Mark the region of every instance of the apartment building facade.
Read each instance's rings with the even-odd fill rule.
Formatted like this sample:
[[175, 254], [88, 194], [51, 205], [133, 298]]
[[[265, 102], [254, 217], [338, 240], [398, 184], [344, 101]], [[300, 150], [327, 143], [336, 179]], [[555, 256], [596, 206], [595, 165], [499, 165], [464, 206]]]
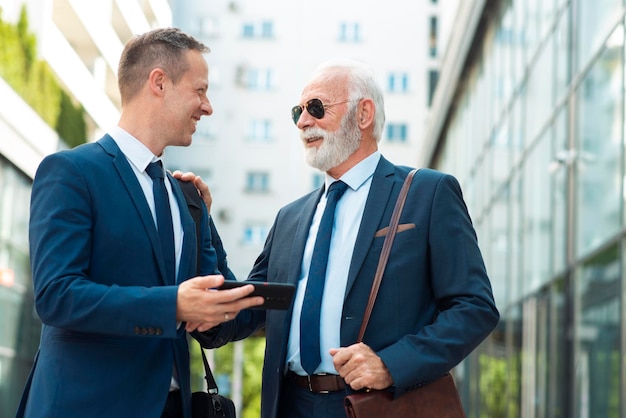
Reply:
[[453, 7], [458, 1], [427, 0], [416, 2], [397, 0], [378, 2], [320, 0], [313, 7], [309, 4], [284, 0], [220, 0], [209, 2], [191, 0], [182, 2], [172, 1], [173, 23], [204, 41], [213, 50], [207, 56], [209, 63], [209, 96], [214, 108], [214, 115], [201, 121], [191, 149], [167, 150], [168, 163], [175, 167], [200, 174], [211, 188], [213, 197], [212, 214], [228, 250], [231, 268], [239, 278], [245, 279], [259, 253], [279, 207], [323, 184], [323, 175], [306, 164], [298, 130], [291, 120], [290, 109], [299, 102], [301, 90], [316, 67], [324, 61], [345, 58], [359, 60], [371, 66], [384, 90], [387, 120], [380, 148], [384, 156], [397, 164], [416, 165], [437, 78], [441, 55], [454, 18], [442, 19], [439, 11], [444, 7]]

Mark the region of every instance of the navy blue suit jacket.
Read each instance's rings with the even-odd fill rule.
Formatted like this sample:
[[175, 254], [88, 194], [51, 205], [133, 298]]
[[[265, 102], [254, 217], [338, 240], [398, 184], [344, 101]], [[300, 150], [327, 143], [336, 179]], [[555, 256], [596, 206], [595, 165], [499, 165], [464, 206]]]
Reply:
[[[190, 378], [188, 345], [184, 325], [177, 330], [176, 315], [177, 285], [166, 281], [158, 234], [149, 207], [139, 183], [126, 158], [110, 136], [106, 136], [97, 142], [47, 156], [39, 166], [32, 190], [30, 227], [30, 246], [36, 308], [43, 323], [40, 347], [17, 417], [159, 417], [163, 409], [175, 364], [183, 398], [185, 417], [190, 417]], [[177, 283], [196, 275], [196, 232], [183, 195], [176, 181], [171, 181], [172, 189], [179, 204], [184, 236]], [[217, 273], [217, 257], [211, 242], [207, 212], [204, 207], [200, 236], [203, 242], [200, 273]]]
[[[475, 233], [458, 183], [454, 177], [429, 169], [420, 169], [414, 177], [400, 221], [401, 225], [395, 239], [364, 340], [381, 357], [393, 377], [396, 396], [442, 376], [469, 354], [496, 326], [499, 316]], [[351, 262], [345, 295], [340, 333], [342, 347], [353, 344], [357, 339], [385, 235], [398, 194], [410, 169], [393, 165], [382, 157], [373, 177]], [[296, 283], [300, 275], [302, 257], [311, 221], [322, 190], [317, 190], [282, 208], [278, 213], [263, 250], [256, 262], [248, 279]], [[265, 325], [267, 338], [263, 374], [261, 418], [277, 417], [280, 390], [284, 375], [291, 311], [273, 311], [247, 310], [240, 313], [235, 320], [224, 324], [202, 341], [208, 347], [220, 346], [230, 341], [244, 338]]]

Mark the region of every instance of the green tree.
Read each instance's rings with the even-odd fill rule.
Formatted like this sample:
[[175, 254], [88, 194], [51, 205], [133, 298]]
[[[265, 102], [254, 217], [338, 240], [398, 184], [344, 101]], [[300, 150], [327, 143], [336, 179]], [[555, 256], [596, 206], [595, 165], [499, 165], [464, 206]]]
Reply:
[[261, 386], [262, 378], [262, 368], [265, 350], [265, 337], [252, 337], [245, 340], [244, 351], [243, 380], [243, 394], [244, 402], [242, 418], [258, 418], [260, 414]]
[[71, 97], [61, 86], [50, 67], [45, 61], [37, 59], [37, 44], [35, 36], [27, 30], [29, 26], [26, 8], [23, 5], [17, 25], [2, 21], [2, 9], [0, 9], [0, 75], [42, 118], [48, 125], [52, 127], [69, 146], [75, 146], [85, 142], [87, 129], [84, 108], [79, 104], [75, 104]]
[[494, 357], [486, 355], [479, 356], [480, 374], [480, 381], [481, 413], [481, 418], [503, 418], [507, 416], [507, 409], [508, 401], [505, 395], [507, 372], [507, 363], [506, 359]]
[[66, 143], [71, 147], [79, 145], [85, 142], [85, 138], [87, 129], [84, 117], [84, 110], [81, 104], [74, 104], [72, 99], [65, 91], [61, 91], [60, 98], [60, 112], [57, 121], [56, 130], [60, 137], [65, 139]]
[[[240, 418], [258, 418], [260, 414], [261, 377], [265, 346], [265, 338], [261, 336], [253, 336], [244, 340], [244, 351], [242, 385], [242, 409], [239, 413]], [[232, 383], [233, 369], [233, 344], [228, 344], [213, 351], [215, 368], [211, 371], [215, 377], [222, 375], [228, 375]], [[204, 368], [201, 357], [199, 345], [195, 340], [190, 339], [192, 386], [192, 390], [195, 391], [204, 389]], [[221, 394], [225, 393], [227, 388], [221, 388]]]

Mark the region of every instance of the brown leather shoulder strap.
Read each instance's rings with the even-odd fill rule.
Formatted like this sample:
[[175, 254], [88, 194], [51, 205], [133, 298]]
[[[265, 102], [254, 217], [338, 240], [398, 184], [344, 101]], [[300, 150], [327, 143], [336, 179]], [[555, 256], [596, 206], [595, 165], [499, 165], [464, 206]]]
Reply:
[[398, 226], [399, 221], [412, 179], [415, 173], [419, 170], [415, 169], [410, 171], [405, 180], [395, 205], [390, 222], [388, 234], [386, 235], [381, 252], [378, 264], [364, 316], [357, 340], [357, 343], [362, 341], [376, 298], [393, 242]]

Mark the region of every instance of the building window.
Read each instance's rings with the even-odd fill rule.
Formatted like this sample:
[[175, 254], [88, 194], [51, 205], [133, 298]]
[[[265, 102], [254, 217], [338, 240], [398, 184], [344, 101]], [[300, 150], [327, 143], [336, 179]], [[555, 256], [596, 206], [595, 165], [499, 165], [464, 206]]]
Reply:
[[243, 232], [243, 244], [252, 246], [253, 245], [262, 245], [265, 241], [269, 231], [267, 226], [263, 224], [256, 224], [252, 223], [245, 226]]
[[353, 22], [341, 22], [339, 30], [339, 41], [349, 43], [356, 43], [361, 42], [361, 38], [360, 27], [359, 23]]
[[428, 77], [428, 107], [432, 106], [432, 102], [438, 81], [439, 73], [437, 70], [429, 70]]
[[429, 53], [430, 57], [437, 57], [437, 25], [438, 27], [437, 17], [431, 15], [430, 19], [429, 30]]
[[265, 119], [255, 119], [250, 122], [249, 127], [248, 140], [255, 142], [267, 142], [271, 140], [271, 131], [272, 125], [271, 120]]
[[219, 37], [219, 29], [218, 24], [216, 19], [212, 17], [203, 17], [199, 22], [199, 26], [198, 30], [201, 38], [205, 38], [209, 39]]
[[199, 165], [191, 167], [189, 171], [193, 172], [196, 175], [202, 178], [203, 181], [212, 188], [214, 186], [213, 171], [210, 169], [206, 168], [206, 166], [202, 165]]
[[243, 24], [242, 31], [242, 37], [250, 39], [252, 38], [257, 39], [267, 39], [273, 37], [273, 21], [261, 21], [259, 22], [247, 22]]
[[583, 412], [579, 416], [597, 416], [616, 417], [620, 416], [618, 399], [623, 398], [623, 387], [620, 391], [620, 363], [623, 358], [623, 352], [620, 352], [620, 341], [622, 302], [620, 296], [620, 289], [623, 281], [620, 272], [623, 267], [620, 263], [621, 250], [616, 246], [612, 246], [593, 258], [580, 268], [580, 274], [576, 282], [576, 300], [581, 302], [574, 316], [575, 323], [573, 329], [579, 330], [574, 341], [576, 357], [576, 364], [581, 366], [585, 372], [575, 376], [575, 392], [571, 395], [578, 400], [576, 409]]
[[254, 25], [252, 24], [247, 23], [243, 25], [243, 30], [242, 30], [244, 39], [245, 38], [253, 38], [254, 36]]
[[[28, 225], [30, 196], [32, 181], [0, 154], [0, 229], [0, 400], [0, 416], [12, 416], [17, 409], [19, 397], [15, 387], [23, 387], [39, 343], [41, 328], [41, 322], [35, 314], [34, 301], [32, 290], [32, 275], [29, 262], [28, 243]], [[12, 136], [10, 132], [7, 140], [4, 135], [2, 140], [13, 141]]]
[[269, 190], [269, 174], [266, 172], [248, 172], [246, 176], [246, 192], [267, 193]]
[[257, 90], [264, 91], [271, 90], [273, 85], [273, 73], [271, 69], [249, 68], [243, 66], [239, 66], [237, 74], [237, 84], [242, 87], [252, 90]]
[[407, 141], [407, 125], [403, 123], [389, 123], [386, 127], [387, 139], [391, 142], [402, 142], [402, 143]]
[[406, 93], [408, 90], [408, 73], [391, 73], [388, 77], [388, 91], [396, 93]]
[[263, 90], [267, 90], [271, 89], [272, 85], [272, 74], [271, 70], [267, 69], [254, 69], [249, 72], [248, 77], [248, 86], [252, 89]]
[[273, 23], [270, 21], [265, 21], [261, 23], [261, 37], [264, 38], [272, 38], [273, 36]]
[[194, 140], [205, 141], [209, 141], [214, 140], [217, 136], [217, 131], [216, 127], [214, 123], [210, 123], [206, 117], [200, 120], [197, 126], [196, 131], [193, 136]]

